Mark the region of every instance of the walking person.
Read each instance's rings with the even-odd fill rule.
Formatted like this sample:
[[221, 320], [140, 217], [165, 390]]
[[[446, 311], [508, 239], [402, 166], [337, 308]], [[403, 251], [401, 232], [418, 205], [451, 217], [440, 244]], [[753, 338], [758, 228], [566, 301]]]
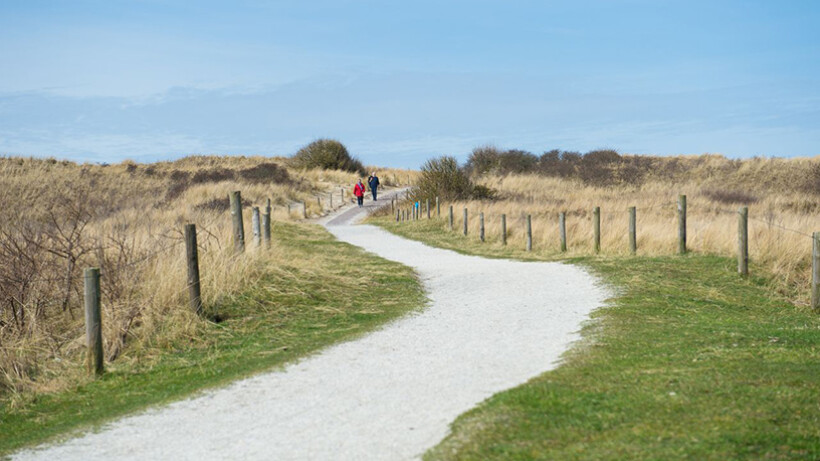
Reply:
[[363, 199], [365, 192], [365, 186], [360, 178], [358, 182], [354, 187], [354, 191], [353, 192], [357, 199], [358, 204], [359, 208], [363, 206]]
[[379, 178], [377, 177], [375, 172], [374, 171], [368, 179], [368, 183], [371, 190], [372, 196], [374, 201], [378, 200], [377, 199], [377, 188], [379, 187], [380, 181], [379, 183]]

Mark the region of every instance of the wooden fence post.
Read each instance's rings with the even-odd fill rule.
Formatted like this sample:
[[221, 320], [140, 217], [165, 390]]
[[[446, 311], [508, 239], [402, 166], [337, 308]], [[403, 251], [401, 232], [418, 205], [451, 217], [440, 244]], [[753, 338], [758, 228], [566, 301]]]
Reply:
[[636, 206], [629, 207], [629, 245], [631, 254], [635, 256], [637, 248], [636, 231]]
[[259, 207], [252, 207], [252, 229], [254, 240], [256, 247], [261, 246], [261, 232], [260, 211]]
[[306, 206], [306, 202], [304, 201], [302, 201], [302, 207], [303, 215], [303, 219], [307, 219], [308, 217]]
[[333, 209], [333, 194], [331, 191], [329, 194], [329, 206], [332, 211]]
[[740, 207], [738, 211], [738, 256], [738, 272], [740, 276], [748, 276], [748, 207]]
[[480, 241], [483, 242], [485, 241], [485, 234], [484, 217], [484, 213], [480, 211], [479, 221], [480, 219]]
[[532, 232], [531, 219], [531, 215], [527, 214], [526, 227], [526, 251], [528, 252], [532, 251]]
[[391, 197], [391, 212], [394, 211], [395, 211], [395, 198], [393, 197]]
[[243, 220], [242, 211], [242, 203], [240, 191], [234, 191], [230, 194], [231, 216], [232, 214], [233, 231], [235, 251], [240, 253], [245, 251], [245, 241]]
[[426, 199], [426, 208], [427, 218], [428, 220], [431, 219], [430, 199]]
[[400, 213], [397, 209], [396, 211], [396, 222], [399, 222], [400, 221], [399, 217], [400, 219]]
[[454, 214], [453, 207], [451, 204], [449, 207], [449, 230], [452, 231], [454, 230]]
[[435, 203], [437, 211], [437, 217], [440, 218], [441, 214], [440, 207], [440, 203], [439, 198], [437, 195], [435, 198]]
[[502, 214], [501, 217], [501, 229], [502, 245], [506, 245], [507, 243], [507, 235], [506, 218], [506, 214]]
[[320, 210], [323, 210], [322, 206], [321, 197], [319, 196], [317, 196], [317, 204]]
[[190, 304], [191, 309], [198, 315], [202, 315], [203, 305], [202, 307], [200, 277], [198, 259], [198, 251], [196, 229], [196, 224], [185, 224], [185, 231], [186, 250], [187, 272], [187, 280]]
[[87, 354], [86, 361], [86, 367], [89, 374], [100, 375], [104, 372], [102, 331], [101, 324], [100, 295], [100, 272], [99, 268], [86, 268], [84, 271], [84, 298]]
[[264, 243], [266, 248], [271, 248], [271, 212], [270, 199], [268, 199], [264, 215], [263, 213], [262, 226]]
[[686, 253], [687, 250], [686, 245], [686, 226], [687, 210], [686, 195], [680, 195], [677, 203], [678, 219], [679, 228], [678, 232], [679, 238], [678, 253], [682, 255]]
[[820, 313], [820, 232], [813, 232], [812, 237], [813, 237], [812, 256], [812, 290], [811, 305], [815, 313]]
[[344, 206], [344, 188], [341, 188], [340, 191], [340, 205], [343, 206]]
[[566, 212], [560, 212], [559, 217], [559, 223], [560, 245], [560, 252], [567, 252], [567, 247], [566, 224]]
[[600, 244], [601, 237], [600, 220], [600, 207], [594, 207], [593, 214], [594, 240], [594, 250], [596, 254], [600, 252], [601, 245]]
[[465, 207], [463, 210], [463, 233], [465, 236], [468, 235], [468, 209]]

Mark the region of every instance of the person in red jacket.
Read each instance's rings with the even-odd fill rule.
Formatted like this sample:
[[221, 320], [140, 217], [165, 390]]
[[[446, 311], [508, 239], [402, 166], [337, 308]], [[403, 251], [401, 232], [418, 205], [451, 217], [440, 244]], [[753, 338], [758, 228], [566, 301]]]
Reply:
[[353, 192], [356, 197], [358, 202], [358, 206], [361, 207], [363, 206], [363, 199], [365, 192], [365, 187], [361, 179], [360, 178], [358, 182], [354, 187], [354, 188]]

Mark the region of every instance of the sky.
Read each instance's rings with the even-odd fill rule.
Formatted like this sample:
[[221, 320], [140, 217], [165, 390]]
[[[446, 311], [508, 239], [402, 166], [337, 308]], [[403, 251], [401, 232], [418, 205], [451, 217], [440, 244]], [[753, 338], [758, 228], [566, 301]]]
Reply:
[[820, 156], [820, 1], [709, 0], [373, 1], [343, 0], [278, 1], [78, 0], [0, 0], [0, 154], [64, 158], [83, 162], [156, 161], [196, 154], [289, 155], [317, 138], [336, 138], [367, 165], [417, 167], [431, 156], [452, 155], [463, 161], [477, 145], [524, 149], [537, 154], [553, 149], [584, 151], [611, 147], [622, 153], [664, 155], [718, 153], [734, 158]]

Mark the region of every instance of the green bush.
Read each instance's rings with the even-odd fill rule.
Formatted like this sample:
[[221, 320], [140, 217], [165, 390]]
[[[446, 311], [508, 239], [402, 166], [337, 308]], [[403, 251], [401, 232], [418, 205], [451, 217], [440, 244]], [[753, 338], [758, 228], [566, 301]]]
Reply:
[[422, 200], [437, 197], [441, 200], [447, 201], [475, 199], [489, 199], [494, 197], [494, 192], [487, 187], [474, 185], [463, 168], [459, 167], [457, 160], [453, 157], [445, 156], [439, 158], [427, 160], [421, 169], [421, 174], [416, 184], [411, 191], [411, 195], [414, 200]]
[[468, 159], [465, 170], [469, 175], [479, 176], [490, 173], [506, 175], [504, 174], [531, 172], [539, 167], [539, 157], [529, 152], [523, 150], [515, 149], [504, 151], [492, 146], [483, 146], [474, 149]]
[[493, 146], [487, 145], [479, 147], [473, 149], [468, 159], [465, 169], [469, 174], [479, 176], [489, 173], [494, 172], [498, 169], [500, 162], [500, 158], [504, 152]]
[[318, 139], [303, 147], [298, 151], [294, 155], [291, 159], [291, 165], [297, 168], [311, 168], [332, 169], [348, 171], [358, 173], [362, 176], [366, 174], [363, 164], [357, 159], [351, 156], [346, 148], [341, 142], [331, 139]]

